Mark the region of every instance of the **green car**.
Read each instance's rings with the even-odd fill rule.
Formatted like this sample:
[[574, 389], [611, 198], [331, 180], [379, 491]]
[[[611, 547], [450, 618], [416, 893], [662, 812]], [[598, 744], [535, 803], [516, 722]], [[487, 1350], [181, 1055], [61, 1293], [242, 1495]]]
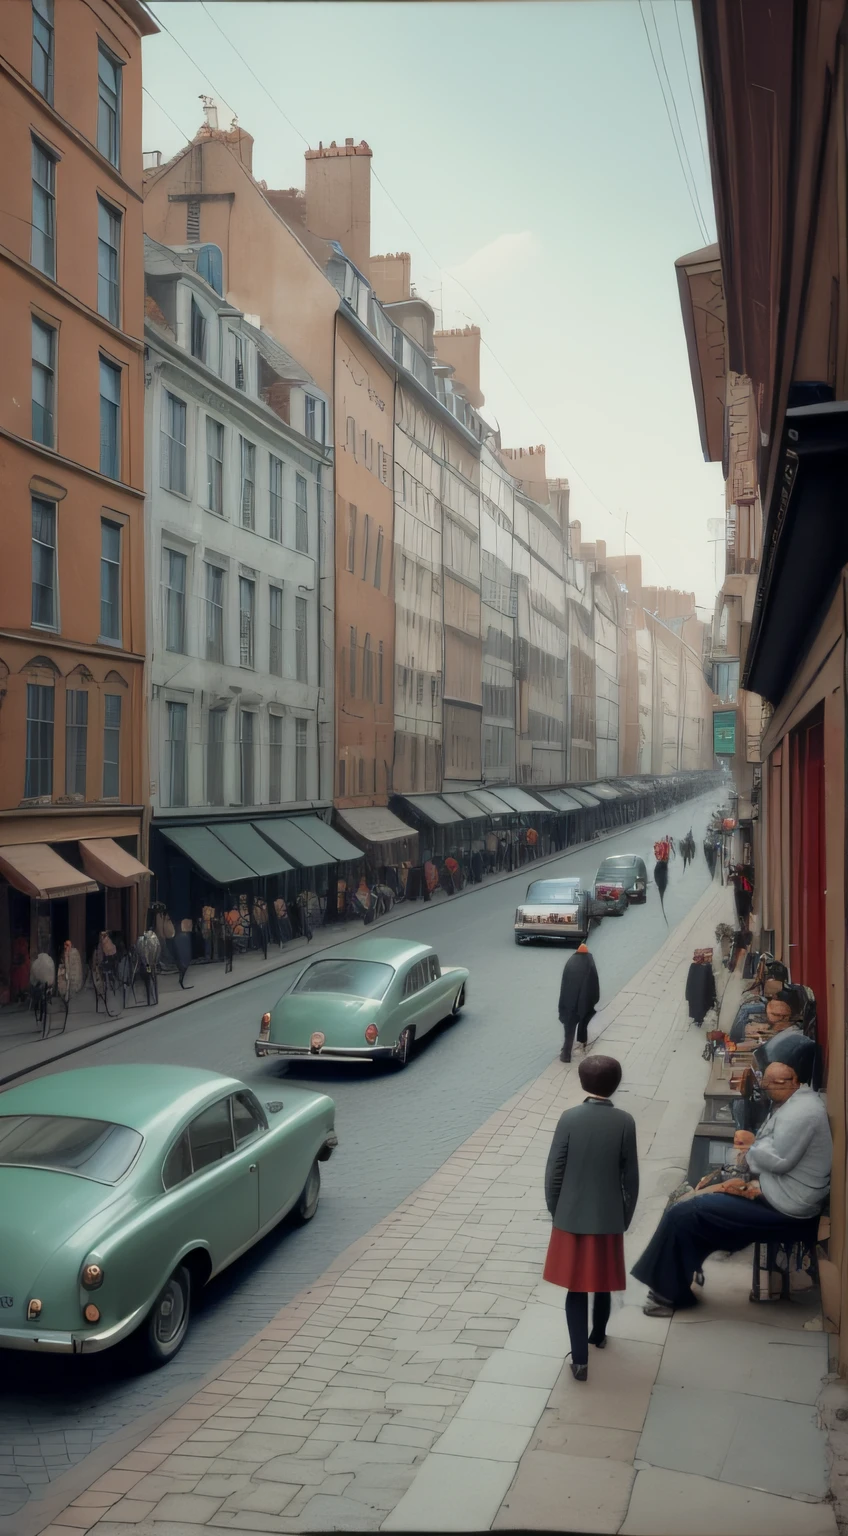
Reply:
[[326, 1096], [287, 1086], [282, 1101], [262, 1104], [244, 1083], [208, 1071], [166, 1066], [127, 1066], [81, 1068], [38, 1078], [0, 1094], [0, 1348], [67, 1353], [102, 1351], [133, 1335], [148, 1364], [162, 1365], [174, 1356], [186, 1337], [193, 1293], [295, 1209], [304, 1222], [314, 1215], [320, 1191], [320, 1164], [336, 1147], [335, 1104]]
[[401, 1067], [407, 1064], [415, 1042], [445, 1019], [458, 1016], [464, 1004], [469, 973], [461, 967], [441, 967], [435, 952], [429, 945], [374, 938], [334, 948], [331, 953], [308, 964], [271, 1012], [263, 1015], [255, 1054], [337, 1061], [385, 1061]]

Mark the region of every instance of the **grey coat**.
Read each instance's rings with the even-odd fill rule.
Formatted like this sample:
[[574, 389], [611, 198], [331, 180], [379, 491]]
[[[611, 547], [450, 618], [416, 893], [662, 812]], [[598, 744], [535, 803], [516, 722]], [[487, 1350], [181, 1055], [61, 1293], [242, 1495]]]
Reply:
[[562, 1114], [555, 1131], [545, 1173], [545, 1200], [555, 1228], [577, 1235], [623, 1234], [630, 1225], [638, 1197], [639, 1181], [635, 1123], [631, 1115], [614, 1107], [610, 1101], [587, 1100]]

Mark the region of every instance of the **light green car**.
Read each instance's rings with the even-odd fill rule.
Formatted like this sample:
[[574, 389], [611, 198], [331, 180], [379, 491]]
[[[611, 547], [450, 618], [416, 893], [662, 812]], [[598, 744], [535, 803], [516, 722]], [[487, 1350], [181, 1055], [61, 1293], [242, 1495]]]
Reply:
[[132, 1065], [78, 1069], [38, 1078], [0, 1094], [0, 1348], [69, 1353], [101, 1351], [134, 1334], [148, 1364], [162, 1365], [174, 1356], [186, 1337], [193, 1294], [294, 1209], [304, 1222], [314, 1215], [320, 1192], [320, 1165], [336, 1146], [334, 1101], [326, 1096], [287, 1086], [281, 1100], [263, 1104], [243, 1082], [202, 1070], [163, 1066]]
[[460, 967], [442, 967], [430, 945], [374, 938], [339, 947], [309, 963], [270, 1013], [264, 1013], [255, 1047], [256, 1055], [336, 1061], [382, 1061], [405, 1067], [416, 1042], [445, 1019], [458, 1017], [465, 1003], [469, 971]]

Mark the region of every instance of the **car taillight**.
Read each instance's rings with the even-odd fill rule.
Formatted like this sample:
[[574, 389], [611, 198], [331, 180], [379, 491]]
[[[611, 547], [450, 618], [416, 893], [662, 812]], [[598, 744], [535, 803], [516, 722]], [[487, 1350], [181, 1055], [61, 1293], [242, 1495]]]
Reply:
[[84, 1265], [81, 1276], [81, 1282], [83, 1287], [88, 1290], [93, 1290], [99, 1287], [103, 1282], [104, 1274], [101, 1266], [95, 1263]]
[[376, 1025], [372, 1023], [367, 1026], [365, 1030], [365, 1038], [367, 1043], [371, 1045], [376, 1043], [378, 1039], [378, 1030]]
[[267, 1012], [262, 1015], [260, 1027], [260, 1038], [267, 1039], [270, 1032], [271, 1016], [269, 1012]]

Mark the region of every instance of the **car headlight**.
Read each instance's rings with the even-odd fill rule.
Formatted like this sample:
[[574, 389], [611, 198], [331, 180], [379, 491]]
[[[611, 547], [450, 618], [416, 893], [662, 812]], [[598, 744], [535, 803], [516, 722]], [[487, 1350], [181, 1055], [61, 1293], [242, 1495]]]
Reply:
[[81, 1283], [84, 1288], [88, 1290], [98, 1289], [103, 1282], [104, 1274], [102, 1267], [96, 1263], [89, 1263], [84, 1266], [81, 1275]]
[[271, 1013], [267, 1012], [262, 1015], [260, 1026], [260, 1039], [267, 1039], [270, 1033], [271, 1017]]

